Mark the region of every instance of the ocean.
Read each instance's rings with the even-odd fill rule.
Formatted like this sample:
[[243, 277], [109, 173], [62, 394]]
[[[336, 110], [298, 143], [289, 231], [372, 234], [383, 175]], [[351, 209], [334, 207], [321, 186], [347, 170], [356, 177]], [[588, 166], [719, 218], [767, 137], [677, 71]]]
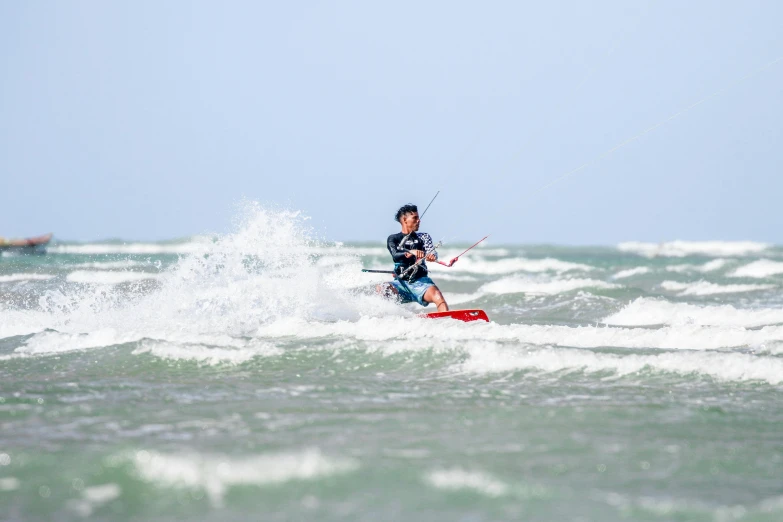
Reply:
[[[53, 243], [46, 255], [0, 257], [0, 520], [224, 521], [228, 520], [615, 521], [780, 521], [783, 511], [783, 248], [755, 242], [635, 242], [592, 247], [483, 243], [450, 268], [430, 264], [430, 272], [452, 308], [483, 308], [491, 324], [415, 318], [426, 308], [384, 301], [373, 289], [388, 276], [361, 272], [361, 268], [390, 269], [384, 242], [344, 244], [316, 237], [301, 214], [254, 208], [231, 233], [160, 242]], [[446, 260], [469, 245], [447, 243], [439, 251]]]

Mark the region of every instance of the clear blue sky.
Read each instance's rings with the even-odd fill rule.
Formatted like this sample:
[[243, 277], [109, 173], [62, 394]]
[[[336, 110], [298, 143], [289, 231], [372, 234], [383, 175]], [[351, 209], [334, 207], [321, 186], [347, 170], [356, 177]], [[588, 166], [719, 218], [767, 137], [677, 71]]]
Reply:
[[[736, 83], [783, 55], [783, 3], [775, 1], [421, 2], [88, 1], [22, 2], [0, 1], [0, 182], [4, 196], [0, 211], [0, 236], [23, 236], [52, 231], [62, 239], [163, 239], [229, 229], [236, 202], [245, 197], [305, 211], [324, 238], [336, 240], [382, 240], [395, 230], [394, 209], [409, 201], [424, 206], [438, 189], [442, 192], [422, 227], [440, 238], [471, 240], [492, 232], [495, 242], [609, 244], [624, 240], [745, 239], [783, 243], [780, 202], [783, 188], [783, 61]], [[533, 197], [534, 190], [724, 87], [731, 88]]]

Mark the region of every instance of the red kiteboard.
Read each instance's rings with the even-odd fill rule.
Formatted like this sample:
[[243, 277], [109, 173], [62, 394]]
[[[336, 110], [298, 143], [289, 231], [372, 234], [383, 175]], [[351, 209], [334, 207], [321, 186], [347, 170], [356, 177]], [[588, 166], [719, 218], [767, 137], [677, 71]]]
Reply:
[[442, 318], [451, 318], [465, 322], [480, 321], [490, 322], [486, 313], [482, 310], [475, 310], [453, 310], [445, 312], [439, 312], [424, 314], [420, 314], [416, 317], [435, 319]]

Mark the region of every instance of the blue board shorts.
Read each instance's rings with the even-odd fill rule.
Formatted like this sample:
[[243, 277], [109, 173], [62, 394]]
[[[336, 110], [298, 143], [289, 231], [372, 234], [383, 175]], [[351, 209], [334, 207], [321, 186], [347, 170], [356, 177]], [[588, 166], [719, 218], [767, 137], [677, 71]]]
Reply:
[[425, 276], [410, 282], [402, 282], [397, 279], [389, 283], [393, 288], [397, 290], [400, 299], [402, 303], [417, 302], [423, 306], [428, 306], [428, 303], [423, 300], [423, 297], [427, 290], [436, 284], [429, 278]]

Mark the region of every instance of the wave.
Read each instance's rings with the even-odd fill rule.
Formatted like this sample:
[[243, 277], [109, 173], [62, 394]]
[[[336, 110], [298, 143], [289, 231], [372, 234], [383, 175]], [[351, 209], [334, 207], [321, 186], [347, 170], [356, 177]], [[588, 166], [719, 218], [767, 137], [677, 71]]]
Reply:
[[106, 271], [90, 271], [78, 270], [70, 273], [66, 276], [66, 280], [70, 282], [86, 284], [110, 285], [149, 279], [156, 279], [159, 275], [150, 273], [124, 271], [120, 272]]
[[621, 242], [617, 247], [620, 251], [633, 253], [647, 257], [684, 257], [694, 255], [733, 257], [739, 257], [762, 252], [768, 249], [771, 245], [764, 243], [748, 241], [674, 241], [659, 243], [633, 242]]
[[[208, 252], [215, 246], [216, 238], [197, 236], [188, 241], [176, 243], [165, 242], [157, 243], [142, 242], [110, 243], [57, 244], [47, 247], [48, 253], [83, 255], [102, 255], [117, 254], [121, 255], [192, 254]], [[389, 256], [388, 250], [381, 246], [362, 246], [346, 245], [340, 242], [332, 244], [309, 245], [301, 250], [308, 254], [387, 257]], [[511, 254], [508, 249], [496, 248], [483, 249], [479, 247], [476, 252], [483, 257], [499, 257]], [[459, 254], [462, 250], [455, 248], [440, 248], [439, 252], [443, 258], [448, 259]]]
[[338, 340], [349, 344], [342, 348], [327, 345], [317, 349], [353, 349], [391, 355], [404, 351], [419, 352], [435, 351], [457, 353], [465, 343], [502, 343], [523, 346], [556, 346], [576, 348], [605, 348], [687, 350], [709, 350], [772, 345], [783, 341], [783, 326], [765, 326], [756, 330], [738, 326], [679, 324], [654, 329], [613, 326], [501, 325], [496, 323], [468, 324], [455, 321], [418, 319], [403, 310], [406, 315], [377, 317], [363, 317], [357, 321], [342, 320], [331, 322], [309, 321], [299, 318], [282, 319], [259, 326], [249, 339], [220, 334], [215, 335], [193, 332], [184, 333], [174, 328], [157, 332], [138, 332], [107, 329], [81, 334], [46, 331], [35, 334], [11, 354], [0, 356], [4, 359], [35, 356], [47, 356], [139, 342], [133, 353], [175, 360], [187, 360], [209, 364], [241, 364], [257, 357], [279, 356], [278, 342], [307, 341], [307, 345], [321, 345], [323, 341]]
[[765, 259], [762, 259], [738, 268], [729, 274], [729, 276], [734, 277], [764, 278], [774, 275], [783, 274], [783, 262], [777, 262]]
[[109, 254], [150, 255], [159, 254], [190, 254], [202, 252], [208, 249], [209, 244], [206, 240], [202, 241], [183, 243], [121, 243], [116, 244], [112, 243], [70, 244], [60, 244], [48, 247], [46, 251], [50, 253], [61, 254], [96, 255]]
[[51, 320], [51, 316], [46, 312], [34, 310], [24, 310], [10, 309], [0, 303], [0, 330], [0, 340], [15, 336], [26, 335], [42, 331]]
[[[446, 268], [436, 264], [429, 264], [435, 273], [447, 270], [488, 275], [497, 275], [524, 272], [536, 273], [549, 272], [562, 273], [572, 271], [589, 271], [594, 268], [588, 265], [568, 262], [552, 258], [537, 259], [515, 258], [503, 259], [495, 261], [489, 261], [479, 258], [466, 257], [461, 259], [450, 268]], [[444, 254], [441, 259], [449, 259]]]
[[581, 279], [577, 278], [560, 280], [540, 281], [515, 277], [510, 277], [491, 282], [482, 286], [478, 291], [482, 292], [496, 294], [512, 294], [519, 293], [552, 295], [576, 290], [586, 288], [597, 288], [606, 289], [619, 288], [619, 285], [613, 284], [598, 280], [590, 279]]
[[[430, 321], [412, 318], [415, 312], [372, 294], [370, 275], [359, 272], [359, 260], [340, 253], [322, 258], [301, 252], [324, 251], [321, 244], [312, 239], [304, 217], [294, 212], [269, 211], [251, 203], [238, 230], [209, 242], [207, 255], [182, 256], [172, 266], [154, 274], [81, 270], [70, 273], [69, 278], [96, 284], [68, 285], [42, 293], [33, 310], [3, 310], [0, 336], [31, 335], [12, 355], [20, 358], [135, 343], [136, 354], [214, 364], [240, 364], [275, 352], [263, 343], [273, 344], [291, 339], [354, 340], [362, 347], [377, 349], [376, 342], [417, 340], [416, 346], [454, 350], [454, 345], [471, 341], [515, 343], [527, 346], [604, 347], [702, 350], [754, 346], [783, 340], [783, 328], [765, 325], [767, 315], [727, 317], [726, 324], [711, 324], [706, 312], [686, 310], [696, 318], [689, 324], [678, 323], [667, 310], [654, 312], [671, 325], [659, 329], [612, 327], [511, 324], [466, 325], [455, 321]], [[619, 289], [623, 286], [597, 279], [559, 276], [526, 277], [518, 275], [499, 278], [474, 290], [466, 289], [451, 302], [465, 302], [516, 293], [548, 296], [594, 289]], [[106, 277], [129, 278], [156, 277], [157, 283], [141, 289], [112, 287]], [[607, 320], [632, 324], [647, 305], [638, 305]], [[677, 292], [699, 292], [705, 288], [684, 285]], [[758, 330], [747, 330], [743, 326], [765, 326]], [[719, 290], [738, 290], [732, 285]]]
[[122, 491], [119, 485], [112, 483], [109, 483], [96, 486], [86, 487], [81, 493], [81, 499], [70, 499], [66, 505], [70, 509], [83, 517], [89, 517], [93, 512], [96, 509], [119, 497]]
[[[87, 284], [66, 286], [43, 293], [35, 306], [43, 313], [22, 317], [24, 328], [14, 328], [31, 334], [48, 329], [71, 334], [111, 329], [121, 332], [133, 331], [145, 333], [134, 340], [145, 337], [179, 341], [176, 332], [190, 332], [195, 336], [221, 333], [239, 337], [252, 331], [260, 325], [283, 318], [299, 317], [315, 321], [346, 319], [357, 319], [362, 315], [407, 313], [394, 304], [355, 286], [363, 286], [363, 274], [349, 264], [317, 265], [317, 256], [305, 253], [320, 246], [310, 236], [305, 217], [295, 212], [268, 211], [255, 204], [249, 204], [235, 233], [222, 236], [209, 243], [206, 255], [183, 255], [170, 267], [156, 273], [77, 270], [67, 276], [67, 281]], [[150, 278], [158, 280], [154, 287], [116, 289], [113, 284]]]
[[213, 347], [201, 344], [187, 344], [162, 341], [145, 341], [131, 353], [135, 355], [149, 354], [163, 359], [181, 361], [191, 361], [213, 365], [229, 363], [234, 364], [241, 364], [259, 356], [275, 356], [284, 353], [280, 349], [271, 344], [265, 343], [258, 343], [254, 346], [248, 345], [233, 348], [223, 347]]
[[737, 504], [731, 505], [710, 503], [698, 500], [680, 498], [668, 496], [636, 496], [622, 495], [616, 492], [612, 492], [605, 495], [605, 502], [618, 509], [620, 513], [639, 513], [637, 519], [662, 520], [771, 520], [779, 517], [780, 513], [783, 509], [783, 496], [775, 496], [764, 498], [755, 504]]
[[777, 324], [783, 324], [783, 309], [738, 309], [730, 305], [712, 306], [704, 306], [682, 303], [675, 303], [658, 299], [638, 298], [616, 313], [606, 318], [602, 322], [606, 324], [618, 326], [668, 325], [703, 325], [752, 327]]
[[9, 358], [22, 356], [41, 355], [55, 355], [67, 352], [101, 348], [134, 341], [138, 339], [137, 335], [132, 333], [120, 334], [115, 329], [103, 329], [85, 333], [65, 333], [50, 331], [40, 332], [27, 339], [23, 345], [15, 350], [13, 355], [4, 357]]
[[754, 346], [776, 341], [783, 340], [783, 326], [766, 326], [760, 329], [748, 329], [740, 327], [685, 325], [668, 326], [656, 329], [638, 328], [583, 326], [537, 325], [483, 323], [479, 324], [442, 320], [436, 321], [401, 316], [397, 317], [364, 317], [357, 322], [341, 321], [330, 323], [304, 322], [300, 319], [287, 319], [259, 327], [255, 335], [266, 340], [278, 338], [315, 339], [349, 339], [366, 342], [405, 341], [415, 340], [422, 351], [441, 346], [449, 350], [453, 342], [460, 343], [472, 341], [509, 342], [532, 346], [554, 345], [566, 347], [591, 348], [614, 347], [618, 348], [707, 350]]
[[119, 269], [124, 269], [148, 266], [152, 266], [152, 263], [132, 260], [120, 260], [118, 261], [88, 262], [73, 264], [69, 264], [67, 268], [92, 268], [104, 270]]
[[680, 296], [702, 296], [722, 294], [754, 292], [776, 288], [775, 284], [743, 284], [723, 285], [702, 281], [691, 283], [686, 283], [671, 281], [663, 281], [660, 286], [664, 289], [675, 292]]
[[667, 266], [665, 270], [672, 272], [682, 273], [695, 272], [706, 273], [718, 270], [724, 267], [729, 261], [725, 259], [719, 258], [700, 265], [690, 264], [684, 264]]
[[140, 332], [129, 329], [104, 328], [84, 333], [72, 333], [47, 330], [41, 331], [30, 325], [24, 325], [20, 332], [0, 330], [0, 338], [12, 335], [33, 334], [10, 355], [0, 356], [5, 359], [34, 356], [50, 356], [71, 352], [103, 348], [133, 343], [140, 343], [133, 354], [150, 354], [161, 358], [189, 360], [214, 364], [221, 362], [244, 362], [258, 355], [270, 356], [278, 353], [273, 345], [252, 339], [238, 338], [223, 334], [210, 334], [178, 331], [170, 329]]
[[105, 464], [119, 466], [129, 461], [133, 466], [136, 476], [141, 480], [159, 487], [180, 488], [204, 491], [214, 507], [222, 506], [225, 494], [231, 488], [237, 486], [271, 486], [293, 481], [314, 480], [355, 471], [360, 465], [353, 459], [324, 456], [319, 449], [312, 448], [297, 452], [265, 454], [240, 458], [223, 455], [206, 455], [195, 453], [177, 454], [143, 450], [107, 457]]
[[490, 497], [497, 497], [505, 495], [510, 491], [509, 485], [494, 477], [484, 472], [476, 471], [469, 471], [458, 468], [434, 470], [426, 474], [424, 478], [426, 483], [438, 489], [454, 491], [469, 490]]
[[613, 275], [611, 279], [620, 279], [649, 273], [652, 270], [648, 267], [638, 267], [629, 269], [622, 270]]
[[0, 478], [0, 492], [8, 492], [18, 490], [21, 484], [21, 480], [20, 482], [16, 477], [8, 476]]
[[[307, 323], [294, 319], [264, 325], [251, 340], [220, 336], [199, 341], [191, 334], [191, 341], [133, 340], [134, 334], [108, 331], [80, 335], [45, 332], [35, 335], [13, 353], [0, 356], [2, 360], [24, 357], [59, 355], [80, 350], [93, 350], [135, 341], [140, 342], [133, 354], [209, 364], [243, 364], [257, 358], [281, 356], [284, 352], [274, 339], [287, 343], [308, 340], [309, 350], [339, 354], [342, 361], [350, 351], [365, 361], [367, 357], [396, 358], [402, 353], [429, 356], [435, 354], [446, 366], [441, 369], [451, 375], [456, 367], [459, 372], [491, 373], [521, 370], [594, 373], [604, 371], [620, 376], [642, 371], [667, 372], [681, 375], [696, 374], [731, 381], [762, 381], [772, 384], [783, 383], [783, 359], [759, 354], [778, 354], [783, 343], [783, 326], [766, 326], [759, 329], [719, 326], [675, 325], [655, 329], [618, 327], [474, 324], [397, 317], [393, 318], [363, 318], [357, 322]], [[596, 353], [590, 350], [607, 348], [668, 350], [664, 354]], [[755, 354], [713, 350], [752, 346]]]
[[29, 281], [38, 280], [48, 280], [57, 277], [54, 275], [44, 274], [22, 273], [12, 274], [4, 275], [0, 276], [0, 283], [7, 282]]
[[710, 352], [675, 352], [653, 355], [621, 355], [593, 352], [586, 350], [551, 348], [527, 350], [487, 344], [476, 350], [471, 350], [471, 357], [459, 365], [461, 371], [478, 374], [499, 373], [522, 370], [533, 370], [548, 373], [561, 373], [582, 372], [586, 373], [609, 372], [620, 377], [645, 371], [690, 375], [695, 374], [723, 381], [760, 381], [775, 385], [783, 383], [783, 359], [771, 357], [763, 357], [740, 353]]

